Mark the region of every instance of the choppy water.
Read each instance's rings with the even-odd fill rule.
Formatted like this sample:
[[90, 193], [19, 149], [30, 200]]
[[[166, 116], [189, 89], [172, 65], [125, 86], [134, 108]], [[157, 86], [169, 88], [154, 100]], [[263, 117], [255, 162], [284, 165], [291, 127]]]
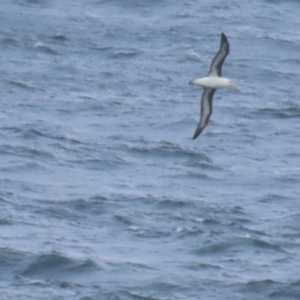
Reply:
[[[172, 1], [89, 0], [85, 1], [3, 0], [0, 6], [0, 42], [1, 58], [0, 201], [0, 299], [92, 299], [131, 300], [208, 299], [223, 300], [300, 299], [300, 147], [300, 25], [298, 1], [242, 1], [238, 0]], [[215, 92], [214, 113], [206, 129], [196, 141], [191, 140], [199, 118], [201, 89], [189, 86], [188, 81], [206, 75], [212, 58], [219, 46], [220, 32], [225, 31], [232, 47], [222, 73], [240, 86], [240, 92], [225, 90]]]

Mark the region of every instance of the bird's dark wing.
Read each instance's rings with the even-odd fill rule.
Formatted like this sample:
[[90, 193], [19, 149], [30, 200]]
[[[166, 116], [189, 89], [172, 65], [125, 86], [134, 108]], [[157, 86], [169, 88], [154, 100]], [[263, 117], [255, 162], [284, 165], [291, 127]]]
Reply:
[[212, 61], [209, 73], [208, 72], [208, 77], [211, 76], [221, 76], [222, 70], [222, 65], [225, 59], [229, 53], [230, 47], [229, 43], [225, 34], [223, 32], [221, 35], [221, 39], [220, 48], [218, 52]]
[[201, 99], [201, 115], [200, 120], [198, 124], [198, 126], [194, 134], [193, 139], [196, 139], [201, 133], [207, 124], [212, 113], [212, 106], [213, 96], [216, 90], [215, 89], [205, 88]]

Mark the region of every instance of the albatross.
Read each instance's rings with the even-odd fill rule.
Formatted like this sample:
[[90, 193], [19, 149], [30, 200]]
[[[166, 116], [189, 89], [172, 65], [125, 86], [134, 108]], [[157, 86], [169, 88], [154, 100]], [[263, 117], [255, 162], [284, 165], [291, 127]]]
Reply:
[[222, 32], [221, 37], [220, 49], [213, 59], [211, 64], [209, 73], [208, 73], [207, 77], [202, 78], [190, 81], [189, 84], [199, 86], [204, 88], [201, 100], [201, 115], [199, 123], [197, 128], [194, 134], [193, 139], [195, 139], [199, 136], [206, 126], [212, 113], [212, 103], [214, 94], [217, 88], [218, 89], [227, 87], [231, 87], [235, 89], [238, 89], [236, 85], [228, 79], [224, 77], [221, 77], [222, 70], [222, 66], [225, 59], [229, 53], [229, 48], [230, 48], [228, 40], [225, 34]]

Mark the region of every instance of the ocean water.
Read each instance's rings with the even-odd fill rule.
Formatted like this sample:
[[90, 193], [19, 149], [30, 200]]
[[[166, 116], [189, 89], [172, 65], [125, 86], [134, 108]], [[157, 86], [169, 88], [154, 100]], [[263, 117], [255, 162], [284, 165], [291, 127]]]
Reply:
[[[185, 300], [196, 299], [227, 300], [300, 299], [300, 36], [299, 1], [261, 0], [248, 1], [232, 0], [175, 1], [167, 0], [82, 0], [2, 0], [0, 7], [0, 120], [0, 299], [157, 300]], [[189, 81], [206, 75], [212, 59], [219, 47], [221, 31], [227, 34], [232, 49], [223, 66], [223, 75], [232, 79], [239, 87], [239, 91], [226, 89], [215, 92], [214, 109], [210, 122], [198, 139], [191, 140], [199, 119], [201, 88], [189, 86]]]

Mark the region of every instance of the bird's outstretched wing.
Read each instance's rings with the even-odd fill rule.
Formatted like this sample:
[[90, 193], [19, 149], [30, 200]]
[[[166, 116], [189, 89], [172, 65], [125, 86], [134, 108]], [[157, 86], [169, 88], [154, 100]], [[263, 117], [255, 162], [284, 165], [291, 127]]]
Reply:
[[212, 61], [209, 73], [208, 72], [208, 77], [213, 76], [221, 76], [222, 70], [222, 65], [230, 50], [230, 46], [226, 36], [223, 32], [221, 35], [221, 39], [220, 48], [218, 52]]
[[207, 124], [212, 113], [212, 106], [213, 96], [216, 90], [215, 89], [205, 88], [201, 99], [201, 115], [200, 120], [198, 124], [198, 126], [194, 134], [193, 139], [196, 139], [201, 133]]

